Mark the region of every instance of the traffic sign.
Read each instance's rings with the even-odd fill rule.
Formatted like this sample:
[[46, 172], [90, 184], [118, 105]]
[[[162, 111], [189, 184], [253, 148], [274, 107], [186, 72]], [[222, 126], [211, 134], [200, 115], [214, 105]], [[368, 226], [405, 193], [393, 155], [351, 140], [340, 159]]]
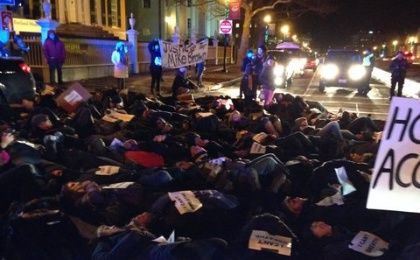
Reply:
[[219, 23], [219, 33], [222, 34], [232, 34], [233, 23], [232, 20], [220, 20]]

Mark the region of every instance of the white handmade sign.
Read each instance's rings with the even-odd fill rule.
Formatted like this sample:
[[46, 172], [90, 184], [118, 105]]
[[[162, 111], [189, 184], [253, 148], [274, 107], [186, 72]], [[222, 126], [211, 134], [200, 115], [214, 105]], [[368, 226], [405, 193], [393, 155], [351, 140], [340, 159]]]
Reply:
[[342, 205], [344, 204], [343, 197], [341, 193], [342, 192], [336, 191], [338, 192], [333, 195], [328, 197], [323, 198], [323, 199], [316, 203], [316, 205], [320, 206], [324, 206], [326, 207], [334, 205]]
[[419, 201], [420, 195], [420, 100], [407, 98], [393, 97], [376, 159], [373, 173], [371, 181], [367, 204], [367, 208], [411, 212], [420, 213], [420, 205]]
[[182, 215], [186, 213], [189, 213], [194, 212], [200, 209], [203, 205], [198, 199], [192, 191], [180, 191], [178, 192], [169, 192], [168, 194], [170, 199], [175, 202], [175, 206], [180, 214]]
[[257, 230], [253, 230], [249, 239], [248, 248], [251, 249], [261, 251], [267, 251], [286, 256], [291, 256], [292, 242], [291, 238], [278, 235], [272, 235], [265, 231]]
[[95, 175], [108, 176], [117, 174], [119, 172], [120, 168], [119, 166], [105, 165], [103, 166], [99, 166], [97, 171], [95, 171]]
[[134, 184], [134, 182], [118, 182], [120, 183], [109, 184], [111, 185], [102, 186], [103, 189], [124, 189]]
[[378, 257], [383, 255], [384, 251], [388, 249], [389, 243], [385, 241], [381, 238], [371, 233], [364, 231], [360, 231], [352, 240], [348, 247], [353, 250], [368, 256], [373, 257]]
[[160, 47], [162, 59], [162, 66], [165, 68], [178, 68], [196, 64], [196, 63], [200, 63], [205, 61], [207, 57], [208, 51], [208, 39], [206, 39], [196, 43], [192, 43], [183, 45], [179, 45], [172, 42], [160, 41]]
[[250, 153], [253, 154], [265, 154], [266, 152], [266, 146], [264, 146], [256, 142], [253, 142], [252, 147], [251, 145]]
[[351, 181], [349, 180], [345, 167], [341, 167], [339, 168], [335, 168], [336, 175], [342, 187], [342, 192], [344, 196], [356, 191], [356, 189], [353, 185]]

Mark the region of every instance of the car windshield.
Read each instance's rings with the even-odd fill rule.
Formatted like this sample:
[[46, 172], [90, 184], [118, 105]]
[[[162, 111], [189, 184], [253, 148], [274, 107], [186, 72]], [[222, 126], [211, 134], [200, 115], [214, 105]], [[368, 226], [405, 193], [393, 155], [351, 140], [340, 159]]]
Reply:
[[362, 62], [362, 58], [361, 55], [355, 52], [329, 52], [326, 57], [326, 61], [331, 62], [349, 62], [360, 63]]

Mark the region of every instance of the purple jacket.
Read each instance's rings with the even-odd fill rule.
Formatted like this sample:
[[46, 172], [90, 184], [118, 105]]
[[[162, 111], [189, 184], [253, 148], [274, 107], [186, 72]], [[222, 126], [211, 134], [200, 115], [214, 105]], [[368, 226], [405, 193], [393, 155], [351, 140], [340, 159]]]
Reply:
[[58, 39], [54, 41], [48, 38], [45, 42], [43, 46], [43, 51], [48, 63], [53, 63], [57, 62], [61, 64], [63, 64], [65, 60], [66, 56], [65, 49], [63, 42]]

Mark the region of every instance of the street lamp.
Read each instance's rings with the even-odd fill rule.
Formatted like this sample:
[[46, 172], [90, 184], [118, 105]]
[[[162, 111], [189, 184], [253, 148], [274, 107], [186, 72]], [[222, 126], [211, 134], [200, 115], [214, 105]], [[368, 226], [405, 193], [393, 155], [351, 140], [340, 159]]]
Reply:
[[272, 20], [271, 15], [268, 14], [264, 16], [263, 20], [266, 24], [265, 29], [265, 42], [267, 45], [269, 33], [269, 24], [271, 21]]
[[267, 24], [269, 24], [271, 21], [272, 20], [271, 15], [265, 15], [265, 18], [264, 16], [263, 21]]
[[394, 40], [392, 43], [392, 44], [394, 47], [393, 51], [394, 49], [394, 52], [396, 52], [396, 48], [398, 44], [398, 40]]
[[289, 25], [286, 24], [282, 26], [280, 30], [283, 35], [283, 39], [284, 41], [287, 37], [289, 33], [290, 29]]

